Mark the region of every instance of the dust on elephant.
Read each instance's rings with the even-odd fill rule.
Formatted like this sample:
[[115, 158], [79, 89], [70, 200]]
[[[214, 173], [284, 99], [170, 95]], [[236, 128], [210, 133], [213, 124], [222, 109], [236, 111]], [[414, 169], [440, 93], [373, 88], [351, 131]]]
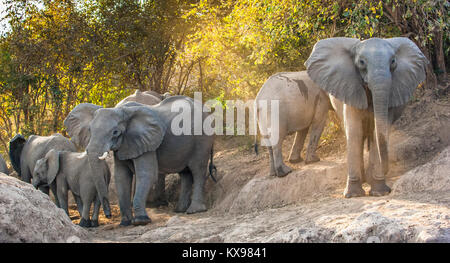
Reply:
[[[401, 114], [405, 105], [409, 100], [417, 86], [425, 80], [425, 68], [428, 61], [417, 46], [409, 38], [398, 37], [387, 39], [373, 38], [362, 41], [352, 38], [331, 38], [322, 40], [316, 43], [310, 56], [305, 63], [309, 75], [324, 91], [328, 92], [333, 106], [339, 116], [344, 122], [347, 145], [348, 176], [346, 188], [344, 192], [345, 198], [366, 195], [360, 184], [365, 181], [371, 185], [370, 195], [381, 196], [390, 193], [390, 189], [385, 182], [385, 176], [388, 171], [388, 156], [389, 130], [391, 125]], [[367, 168], [364, 172], [363, 149], [365, 139], [369, 143], [369, 163]]]
[[[31, 183], [32, 173], [38, 159], [44, 158], [45, 154], [52, 149], [60, 151], [70, 151], [75, 152], [77, 147], [67, 138], [62, 135], [57, 133], [50, 136], [44, 136], [32, 135], [25, 139], [21, 134], [17, 134], [9, 143], [9, 155], [13, 169], [17, 172], [19, 177], [24, 182]], [[58, 207], [60, 206], [56, 192], [56, 188], [50, 187], [55, 198], [55, 203]], [[45, 193], [49, 195], [49, 187], [45, 186], [38, 188]]]
[[[273, 100], [279, 100], [278, 130], [279, 132], [277, 143], [269, 147], [270, 167], [270, 176], [285, 176], [293, 170], [283, 162], [282, 150], [282, 146], [285, 136], [291, 133], [296, 133], [294, 143], [291, 149], [289, 160], [292, 164], [303, 161], [300, 155], [308, 130], [311, 128], [309, 143], [305, 159], [305, 163], [312, 163], [320, 160], [316, 154], [317, 145], [327, 120], [328, 112], [331, 107], [329, 99], [326, 93], [319, 88], [309, 77], [305, 70], [300, 72], [289, 72], [279, 73], [272, 76], [264, 83], [255, 100], [256, 108], [257, 113], [262, 111], [265, 104], [261, 101], [267, 101], [267, 115], [269, 119], [271, 115], [269, 103]], [[269, 131], [273, 131], [272, 126], [274, 120], [263, 121], [262, 119], [258, 119], [258, 124], [261, 134], [269, 134]]]
[[[77, 152], [57, 151], [52, 149], [41, 159], [37, 160], [33, 173], [33, 185], [37, 188], [42, 185], [55, 185], [61, 208], [69, 215], [68, 208], [68, 189], [72, 192], [77, 205], [78, 210], [81, 211], [81, 219], [79, 225], [83, 227], [97, 227], [99, 212], [101, 204], [97, 196], [97, 191], [93, 181], [94, 174], [90, 167], [86, 152], [79, 153]], [[110, 178], [110, 172], [106, 161], [99, 161], [101, 169], [100, 172], [107, 184], [109, 184]], [[90, 209], [93, 202], [94, 206], [92, 221], [90, 219]]]
[[[81, 104], [74, 108], [65, 121], [66, 128], [73, 137], [87, 135], [83, 131], [77, 130], [80, 123], [87, 119], [78, 119], [79, 112], [90, 113], [90, 123], [88, 127], [90, 131], [90, 138], [86, 149], [91, 167], [96, 171], [99, 169], [98, 160], [105, 157], [109, 151], [114, 151], [114, 171], [122, 219], [120, 225], [128, 225], [132, 223], [136, 225], [149, 223], [151, 221], [145, 209], [145, 201], [150, 189], [156, 182], [159, 174], [179, 173], [181, 177], [181, 194], [175, 211], [192, 213], [201, 212], [207, 210], [204, 198], [204, 186], [207, 174], [208, 162], [211, 158], [210, 167], [212, 166], [212, 150], [214, 137], [207, 135], [193, 135], [194, 126], [192, 115], [191, 134], [175, 135], [171, 129], [172, 120], [181, 113], [171, 111], [172, 106], [184, 105], [193, 110], [195, 101], [190, 98], [183, 96], [173, 96], [154, 106], [147, 106], [134, 102], [128, 103], [120, 107], [103, 109], [91, 104]], [[98, 176], [99, 172], [95, 172], [94, 180], [105, 212], [109, 207], [107, 196], [107, 187], [102, 177]], [[133, 201], [134, 217], [132, 216], [131, 199], [131, 190], [133, 174], [136, 178], [136, 188]], [[203, 118], [208, 117], [205, 112]]]
[[1, 154], [0, 157], [0, 173], [9, 174], [8, 168], [5, 161], [2, 156]]

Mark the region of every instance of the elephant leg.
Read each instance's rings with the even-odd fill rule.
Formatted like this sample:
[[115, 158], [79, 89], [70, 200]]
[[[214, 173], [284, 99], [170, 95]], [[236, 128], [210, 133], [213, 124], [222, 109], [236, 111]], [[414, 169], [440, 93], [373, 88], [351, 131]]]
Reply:
[[60, 208], [64, 210], [65, 211], [67, 215], [69, 215], [68, 206], [68, 193], [67, 186], [65, 185], [60, 185], [62, 186], [58, 186], [57, 193], [57, 195], [59, 200]]
[[269, 156], [270, 170], [269, 176], [276, 176], [276, 173], [274, 161], [273, 150], [271, 146], [268, 147], [269, 152]]
[[[58, 208], [61, 208], [59, 200], [57, 194], [57, 190], [56, 183], [54, 182], [50, 185], [50, 189], [53, 194], [54, 198], [54, 202]], [[81, 213], [80, 214], [81, 216]]]
[[319, 102], [317, 106], [311, 126], [310, 136], [309, 141], [308, 148], [306, 154], [305, 162], [306, 164], [320, 161], [320, 158], [318, 157], [316, 152], [319, 141], [323, 131], [326, 124], [329, 106], [328, 107], [329, 102], [319, 97]]
[[136, 179], [136, 190], [133, 201], [134, 217], [132, 221], [133, 225], [143, 225], [147, 224], [151, 222], [151, 220], [148, 216], [146, 210], [146, 201], [150, 190], [156, 183], [158, 179], [158, 163], [157, 159], [156, 152], [147, 152], [135, 159], [133, 161], [135, 169]]
[[121, 221], [120, 225], [127, 226], [131, 224], [132, 220], [131, 197], [131, 192], [133, 175], [131, 171], [124, 163], [117, 159], [115, 159], [114, 166], [114, 172], [116, 189], [119, 202], [120, 209], [121, 215]]
[[183, 171], [179, 173], [181, 182], [181, 189], [180, 194], [175, 210], [175, 212], [180, 213], [184, 213], [188, 209], [191, 202], [192, 187], [193, 181], [193, 177], [191, 171], [187, 168], [183, 170]]
[[364, 162], [363, 161], [363, 117], [363, 113], [362, 111], [347, 105], [344, 105], [344, 123], [346, 136], [347, 148], [347, 155], [348, 173], [346, 189], [344, 191], [344, 195], [346, 198], [364, 196], [365, 192], [362, 187], [361, 182]]
[[80, 197], [74, 194], [73, 195], [73, 191], [72, 194], [75, 200], [77, 205], [77, 209], [80, 215], [80, 217], [82, 217], [83, 209], [83, 203]]
[[385, 177], [382, 173], [381, 165], [379, 159], [378, 155], [378, 151], [374, 137], [369, 144], [370, 149], [369, 150], [369, 161], [368, 166], [365, 172], [365, 181], [372, 186], [370, 192], [369, 190], [369, 195], [374, 196], [383, 196], [389, 194], [392, 190], [385, 184]]
[[100, 207], [101, 207], [101, 203], [97, 196], [96, 195], [94, 202], [94, 208], [91, 223], [91, 227], [98, 227], [99, 225], [98, 219], [99, 215]]
[[293, 170], [285, 164], [284, 164], [283, 160], [282, 149], [282, 144], [284, 140], [286, 134], [282, 134], [280, 130], [279, 142], [276, 145], [272, 147], [273, 151], [274, 162], [276, 174], [279, 177], [283, 177], [290, 173]]
[[303, 161], [303, 159], [301, 157], [301, 153], [304, 143], [308, 130], [308, 128], [301, 130], [296, 132], [294, 142], [291, 149], [289, 158], [289, 162], [292, 163], [298, 163]]
[[158, 175], [158, 179], [154, 189], [151, 190], [149, 194], [147, 200], [147, 204], [151, 207], [167, 206], [168, 205], [167, 198], [165, 194], [165, 174], [163, 173], [159, 173]]
[[95, 193], [90, 194], [83, 192], [85, 191], [80, 191], [82, 196], [81, 197], [83, 204], [82, 218], [81, 219], [79, 223], [80, 226], [85, 227], [91, 227], [90, 212], [91, 205], [94, 199], [93, 194]]
[[203, 212], [207, 210], [204, 197], [204, 187], [207, 176], [207, 162], [203, 163], [197, 164], [190, 167], [192, 173], [193, 181], [192, 198], [191, 203], [188, 208], [186, 212], [189, 214]]

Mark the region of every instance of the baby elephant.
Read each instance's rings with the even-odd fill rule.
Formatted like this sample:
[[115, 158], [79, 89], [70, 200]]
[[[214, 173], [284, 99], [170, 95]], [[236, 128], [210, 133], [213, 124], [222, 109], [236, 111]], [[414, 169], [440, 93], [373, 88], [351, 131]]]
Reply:
[[[289, 160], [292, 163], [297, 163], [303, 160], [300, 155], [308, 130], [310, 130], [310, 138], [305, 160], [306, 164], [319, 161], [320, 160], [316, 153], [316, 149], [327, 119], [328, 111], [332, 108], [328, 97], [309, 77], [305, 71], [300, 72], [289, 72], [279, 73], [272, 76], [264, 83], [255, 100], [258, 117], [258, 125], [264, 141], [265, 146], [269, 146], [270, 164], [270, 175], [282, 177], [289, 173], [293, 170], [283, 163], [282, 144], [284, 139], [288, 134], [296, 132], [294, 144], [291, 149]], [[271, 112], [273, 101], [278, 101], [279, 107], [279, 113]], [[274, 126], [278, 121], [278, 131]]]
[[[38, 187], [45, 184], [47, 185], [56, 184], [57, 194], [61, 207], [68, 215], [68, 190], [71, 190], [75, 198], [79, 211], [82, 211], [79, 225], [83, 227], [98, 227], [98, 222], [99, 210], [101, 205], [100, 201], [97, 197], [97, 191], [93, 179], [92, 171], [89, 164], [86, 152], [79, 153], [75, 152], [60, 151], [50, 150], [43, 158], [38, 160], [34, 169], [32, 182], [34, 187]], [[105, 160], [100, 163], [103, 167], [103, 175], [108, 185], [110, 178], [110, 172]], [[92, 221], [90, 219], [90, 208], [95, 199]]]

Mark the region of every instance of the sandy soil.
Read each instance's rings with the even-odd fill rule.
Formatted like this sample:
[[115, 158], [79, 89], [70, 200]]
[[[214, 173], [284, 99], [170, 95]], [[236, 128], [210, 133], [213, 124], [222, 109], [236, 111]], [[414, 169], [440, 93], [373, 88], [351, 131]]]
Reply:
[[[444, 173], [450, 169], [450, 155], [445, 151], [450, 144], [450, 88], [447, 84], [434, 91], [418, 89], [415, 96], [422, 99], [412, 101], [392, 129], [390, 137], [390, 170], [387, 183], [396, 190], [386, 197], [368, 197], [346, 199], [342, 196], [346, 178], [345, 144], [344, 135], [333, 125], [328, 126], [319, 148], [320, 162], [312, 164], [287, 164], [296, 169], [284, 178], [268, 177], [268, 152], [263, 148], [258, 156], [253, 151], [253, 137], [223, 137], [216, 140], [215, 163], [218, 169], [219, 184], [208, 180], [206, 187], [207, 198], [210, 209], [204, 213], [190, 215], [173, 213], [177, 192], [177, 175], [168, 176], [167, 189], [171, 202], [168, 207], [147, 208], [153, 223], [146, 226], [119, 227], [120, 213], [117, 205], [113, 205], [113, 217], [110, 221], [101, 215], [99, 228], [89, 230], [92, 242], [372, 242], [450, 242], [450, 187], [446, 180], [450, 175]], [[420, 185], [420, 181], [429, 174], [434, 174], [420, 191], [408, 190], [407, 185]], [[287, 160], [293, 136], [284, 141], [284, 158]], [[71, 216], [74, 223], [78, 223], [79, 217], [72, 205]], [[369, 191], [369, 185], [364, 185], [365, 190]]]

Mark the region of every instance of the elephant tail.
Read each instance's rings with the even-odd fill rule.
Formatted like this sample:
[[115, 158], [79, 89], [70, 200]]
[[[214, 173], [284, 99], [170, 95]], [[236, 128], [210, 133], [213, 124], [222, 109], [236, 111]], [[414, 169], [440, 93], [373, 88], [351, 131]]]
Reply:
[[20, 160], [22, 151], [24, 146], [25, 146], [26, 140], [21, 134], [17, 134], [14, 138], [10, 140], [9, 145], [9, 154], [10, 160], [14, 170], [18, 173], [19, 177], [21, 177], [21, 173]]
[[212, 180], [216, 183], [217, 183], [217, 178], [216, 180], [215, 176], [217, 173], [217, 169], [213, 162], [213, 154], [214, 156], [213, 145], [211, 148], [210, 156], [209, 171], [209, 175], [210, 175]]
[[254, 150], [256, 155], [258, 155], [259, 151], [258, 150], [257, 135], [255, 133], [254, 146]]

